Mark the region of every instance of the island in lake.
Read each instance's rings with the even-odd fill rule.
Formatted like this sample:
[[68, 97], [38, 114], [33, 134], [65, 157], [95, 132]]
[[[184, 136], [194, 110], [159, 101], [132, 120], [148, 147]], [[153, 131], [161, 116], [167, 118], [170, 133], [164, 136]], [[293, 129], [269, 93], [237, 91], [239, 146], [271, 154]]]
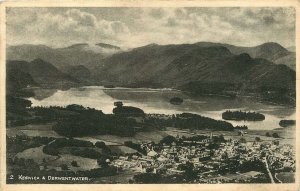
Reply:
[[280, 126], [283, 127], [287, 127], [296, 125], [296, 121], [294, 120], [281, 120], [279, 123]]
[[183, 103], [183, 99], [178, 97], [174, 97], [170, 99], [170, 103], [174, 105], [179, 105]]
[[231, 111], [229, 110], [222, 113], [222, 119], [227, 120], [234, 120], [255, 121], [261, 121], [265, 120], [265, 116], [262, 114], [255, 112], [234, 111]]

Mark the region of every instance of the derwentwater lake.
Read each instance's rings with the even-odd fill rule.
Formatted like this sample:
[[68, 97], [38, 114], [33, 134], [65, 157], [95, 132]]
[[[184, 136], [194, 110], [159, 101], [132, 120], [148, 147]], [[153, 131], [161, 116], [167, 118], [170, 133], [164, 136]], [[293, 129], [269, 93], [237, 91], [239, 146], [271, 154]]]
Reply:
[[[261, 113], [265, 115], [265, 120], [252, 122], [246, 121], [237, 121], [227, 120], [235, 126], [238, 125], [247, 125], [249, 129], [258, 130], [268, 130], [280, 128], [279, 121], [283, 119], [295, 119], [295, 107], [270, 104], [261, 102], [250, 98], [231, 98], [212, 96], [199, 97], [195, 98], [185, 94], [178, 90], [166, 89], [131, 88], [105, 88], [102, 86], [88, 86], [86, 87], [73, 88], [66, 90], [47, 90], [39, 89], [35, 90], [36, 96], [28, 99], [32, 102], [32, 106], [66, 106], [72, 104], [77, 104], [101, 110], [105, 113], [112, 113], [115, 101], [122, 101], [125, 106], [134, 106], [142, 109], [147, 113], [170, 114], [176, 114], [186, 112], [193, 113], [219, 120], [222, 120], [222, 113], [227, 110], [232, 110], [253, 111]], [[185, 101], [180, 105], [173, 105], [168, 101], [173, 97], [181, 97]]]

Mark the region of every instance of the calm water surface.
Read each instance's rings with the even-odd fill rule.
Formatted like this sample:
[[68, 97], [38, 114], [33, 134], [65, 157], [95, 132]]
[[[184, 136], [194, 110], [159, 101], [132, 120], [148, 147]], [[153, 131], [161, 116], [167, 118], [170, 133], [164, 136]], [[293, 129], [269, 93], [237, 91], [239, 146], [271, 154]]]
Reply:
[[[91, 86], [87, 87], [73, 88], [64, 91], [58, 90], [49, 95], [49, 91], [47, 91], [47, 97], [42, 95], [41, 91], [37, 91], [38, 96], [29, 99], [33, 102], [32, 106], [65, 106], [71, 104], [79, 104], [88, 107], [95, 108], [101, 110], [105, 113], [111, 113], [114, 107], [113, 103], [116, 101], [122, 101], [124, 105], [137, 107], [142, 109], [147, 113], [151, 113], [172, 114], [186, 112], [196, 113], [205, 116], [220, 120], [222, 119], [221, 115], [223, 111], [229, 110], [236, 110], [255, 111], [264, 114], [267, 118], [263, 121], [255, 122], [233, 121], [228, 121], [235, 125], [247, 125], [251, 129], [260, 129], [264, 130], [269, 129], [280, 128], [279, 124], [278, 124], [281, 119], [295, 119], [295, 109], [287, 106], [281, 106], [262, 103], [246, 98], [238, 98], [234, 99], [218, 97], [203, 97], [193, 98], [178, 91], [167, 89], [152, 89], [140, 88], [136, 89], [124, 88], [117, 88], [109, 89], [99, 86]], [[183, 97], [184, 101], [182, 105], [173, 105], [169, 103], [170, 98], [175, 96]]]

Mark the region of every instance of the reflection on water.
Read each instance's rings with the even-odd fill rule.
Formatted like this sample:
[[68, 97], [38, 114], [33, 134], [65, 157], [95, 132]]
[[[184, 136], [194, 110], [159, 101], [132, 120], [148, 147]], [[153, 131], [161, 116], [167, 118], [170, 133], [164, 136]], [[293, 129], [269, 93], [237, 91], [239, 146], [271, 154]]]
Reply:
[[[79, 104], [88, 107], [95, 108], [101, 110], [105, 113], [111, 113], [113, 108], [113, 102], [120, 100], [126, 105], [138, 107], [142, 109], [147, 113], [155, 113], [172, 114], [186, 112], [190, 112], [217, 119], [222, 119], [221, 116], [222, 112], [229, 109], [233, 110], [247, 110], [256, 111], [262, 113], [266, 116], [266, 120], [259, 122], [229, 121], [234, 125], [246, 125], [251, 129], [269, 129], [280, 128], [279, 123], [280, 119], [295, 119], [295, 109], [287, 106], [280, 106], [257, 102], [248, 98], [241, 98], [233, 99], [218, 97], [206, 97], [192, 98], [176, 90], [164, 89], [159, 90], [138, 88], [139, 89], [121, 88], [108, 89], [98, 86], [89, 86], [91, 87], [72, 88], [65, 91], [57, 91], [51, 96], [41, 100], [30, 98], [34, 106], [52, 106], [50, 105], [65, 106], [71, 104]], [[184, 101], [182, 105], [173, 105], [169, 103], [170, 98], [175, 96], [183, 97]]]

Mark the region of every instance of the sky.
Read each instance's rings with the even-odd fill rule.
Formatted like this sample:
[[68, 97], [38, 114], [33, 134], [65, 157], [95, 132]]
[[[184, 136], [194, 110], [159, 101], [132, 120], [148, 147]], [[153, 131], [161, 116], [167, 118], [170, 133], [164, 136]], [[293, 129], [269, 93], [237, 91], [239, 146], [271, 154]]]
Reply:
[[90, 8], [68, 8], [7, 8], [6, 15], [7, 23], [6, 27], [7, 33], [7, 45], [32, 44], [42, 44], [53, 47], [65, 47], [77, 43], [85, 43], [94, 44], [102, 42], [126, 48], [130, 48], [137, 47], [153, 43], [160, 44], [170, 44], [193, 43], [203, 41], [226, 43], [241, 46], [255, 46], [267, 42], [275, 42], [279, 43], [285, 47], [295, 46], [295, 9], [287, 7], [257, 8], [212, 8], [210, 7], [186, 8]]

